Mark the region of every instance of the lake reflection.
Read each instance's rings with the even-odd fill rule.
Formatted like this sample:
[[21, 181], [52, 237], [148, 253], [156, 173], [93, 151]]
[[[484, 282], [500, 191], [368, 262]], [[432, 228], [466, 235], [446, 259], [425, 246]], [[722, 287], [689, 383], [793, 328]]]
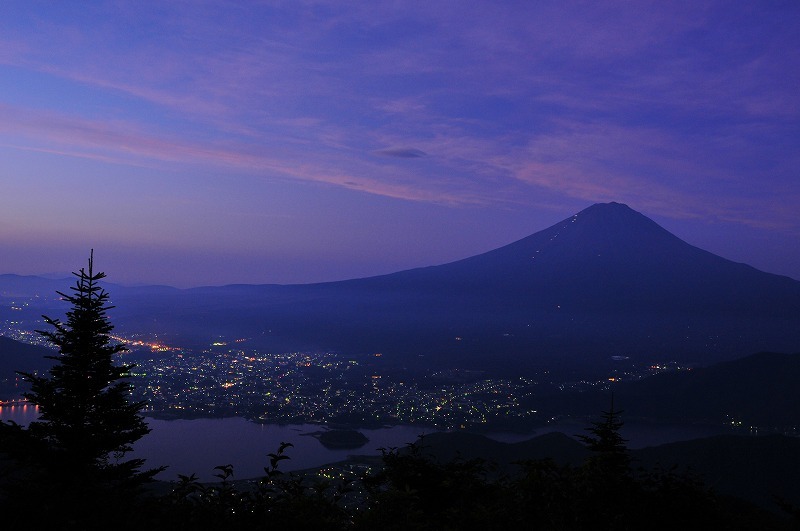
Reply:
[[0, 420], [7, 421], [12, 421], [23, 426], [25, 426], [36, 419], [38, 416], [38, 406], [32, 405], [25, 403], [16, 403], [14, 404], [5, 404], [0, 407]]

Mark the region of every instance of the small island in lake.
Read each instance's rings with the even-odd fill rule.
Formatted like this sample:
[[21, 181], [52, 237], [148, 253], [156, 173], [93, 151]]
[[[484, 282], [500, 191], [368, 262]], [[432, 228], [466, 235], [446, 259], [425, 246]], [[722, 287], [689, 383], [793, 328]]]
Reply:
[[369, 440], [365, 435], [358, 431], [354, 430], [340, 430], [334, 429], [310, 434], [319, 440], [322, 445], [330, 449], [352, 449], [359, 448], [367, 443]]

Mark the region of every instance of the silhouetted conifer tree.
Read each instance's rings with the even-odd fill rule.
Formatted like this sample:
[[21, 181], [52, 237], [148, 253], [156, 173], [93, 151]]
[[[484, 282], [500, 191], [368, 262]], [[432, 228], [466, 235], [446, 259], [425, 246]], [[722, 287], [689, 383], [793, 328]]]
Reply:
[[93, 272], [93, 256], [90, 254], [88, 269], [81, 269], [74, 274], [78, 279], [70, 294], [57, 293], [73, 306], [66, 316], [66, 323], [44, 316], [46, 322], [54, 327], [53, 331], [37, 331], [59, 349], [60, 355], [51, 357], [57, 362], [49, 371], [49, 376], [38, 376], [28, 373], [21, 373], [31, 384], [31, 390], [23, 395], [27, 400], [39, 407], [40, 416], [38, 421], [31, 423], [29, 430], [32, 435], [46, 444], [55, 459], [69, 467], [92, 468], [104, 472], [105, 477], [123, 479], [142, 479], [152, 476], [151, 472], [138, 472], [144, 461], [140, 459], [121, 461], [122, 456], [132, 449], [131, 445], [150, 431], [140, 414], [145, 402], [129, 402], [130, 384], [126, 379], [134, 365], [115, 364], [114, 356], [127, 349], [109, 335], [113, 329], [106, 314], [109, 295], [98, 283], [106, 274]]
[[59, 355], [49, 357], [56, 362], [45, 376], [19, 372], [32, 386], [24, 397], [39, 408], [39, 418], [26, 429], [4, 430], [17, 442], [10, 453], [22, 466], [16, 501], [24, 505], [31, 494], [35, 494], [34, 518], [40, 523], [57, 522], [61, 529], [88, 529], [111, 525], [117, 528], [125, 527], [122, 522], [130, 511], [139, 486], [163, 469], [140, 470], [145, 460], [137, 458], [125, 460], [125, 454], [132, 450], [132, 444], [150, 431], [140, 412], [146, 403], [129, 401], [131, 384], [126, 380], [133, 365], [115, 363], [114, 356], [127, 349], [110, 335], [113, 328], [107, 317], [109, 295], [98, 283], [106, 274], [93, 271], [93, 254], [89, 255], [88, 269], [82, 268], [75, 274], [77, 281], [70, 294], [56, 292], [72, 307], [66, 314], [66, 322], [44, 316], [52, 331], [37, 331], [59, 349]]
[[621, 411], [614, 411], [614, 398], [612, 393], [610, 410], [602, 412], [601, 420], [594, 422], [587, 430], [592, 435], [580, 435], [576, 436], [593, 452], [588, 464], [600, 466], [608, 471], [621, 475], [627, 474], [630, 470], [630, 456], [626, 445], [627, 441], [619, 434], [624, 423], [620, 419]]

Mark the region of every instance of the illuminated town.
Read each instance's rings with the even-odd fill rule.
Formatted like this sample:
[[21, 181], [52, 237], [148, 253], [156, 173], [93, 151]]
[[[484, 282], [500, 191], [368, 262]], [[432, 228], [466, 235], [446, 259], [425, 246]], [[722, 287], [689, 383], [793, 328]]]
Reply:
[[[529, 377], [511, 379], [491, 378], [477, 371], [450, 370], [419, 374], [385, 367], [379, 354], [358, 357], [326, 352], [267, 353], [243, 348], [244, 340], [216, 340], [200, 352], [168, 345], [162, 340], [114, 336], [117, 340], [127, 345], [131, 352], [122, 355], [122, 361], [136, 360], [133, 372], [133, 399], [147, 401], [145, 413], [155, 418], [243, 417], [259, 423], [321, 423], [332, 425], [365, 427], [401, 424], [417, 424], [440, 429], [489, 426], [513, 429], [545, 423], [554, 418], [536, 407], [535, 392], [552, 389], [562, 390], [609, 385], [609, 379], [593, 382], [554, 383]], [[41, 337], [32, 332], [7, 327], [3, 334], [28, 343], [43, 345]]]
[[[552, 381], [547, 373], [508, 378], [491, 377], [479, 371], [457, 370], [414, 372], [387, 365], [379, 353], [364, 357], [328, 352], [265, 352], [249, 347], [247, 338], [216, 338], [203, 349], [187, 349], [159, 337], [113, 335], [113, 339], [130, 349], [121, 358], [125, 363], [133, 361], [133, 399], [147, 402], [145, 414], [158, 418], [242, 417], [258, 423], [318, 423], [333, 426], [375, 427], [402, 424], [421, 425], [443, 430], [470, 428], [524, 430], [556, 420], [560, 412], [542, 410], [537, 397], [544, 393], [606, 388], [614, 382], [633, 379], [676, 368], [667, 364], [644, 367], [637, 371], [617, 372], [593, 381]], [[30, 344], [47, 346], [45, 339], [33, 330], [31, 324], [8, 320], [1, 324], [0, 334]], [[15, 400], [20, 397], [8, 396], [0, 399]], [[47, 327], [42, 321], [36, 328]]]
[[596, 381], [550, 382], [546, 374], [535, 377], [491, 378], [478, 371], [452, 370], [421, 374], [385, 366], [380, 354], [358, 357], [326, 352], [266, 353], [244, 348], [245, 339], [227, 341], [220, 339], [199, 353], [150, 342], [139, 342], [151, 351], [144, 355], [139, 351], [133, 373], [135, 399], [148, 401], [147, 414], [154, 417], [179, 418], [238, 416], [260, 423], [294, 423], [315, 422], [334, 425], [363, 427], [402, 424], [418, 424], [446, 430], [460, 428], [523, 429], [553, 421], [558, 413], [542, 411], [537, 406], [537, 394], [607, 387], [613, 382], [640, 378], [648, 374], [677, 369], [674, 365], [651, 366], [640, 371], [621, 373]]
[[451, 375], [435, 373], [420, 381], [405, 380], [397, 371], [379, 371], [369, 360], [347, 359], [335, 354], [299, 352], [274, 354], [231, 349], [218, 352], [210, 350], [198, 355], [179, 353], [168, 356], [152, 356], [138, 363], [133, 374], [142, 384], [136, 384], [135, 398], [148, 401], [147, 415], [159, 417], [240, 416], [259, 422], [316, 422], [347, 425], [422, 424], [448, 429], [466, 425], [484, 424], [493, 419], [505, 418], [521, 420], [536, 417], [537, 411], [522, 407], [519, 401], [533, 392], [537, 382], [523, 378], [513, 380], [481, 379], [453, 383]]

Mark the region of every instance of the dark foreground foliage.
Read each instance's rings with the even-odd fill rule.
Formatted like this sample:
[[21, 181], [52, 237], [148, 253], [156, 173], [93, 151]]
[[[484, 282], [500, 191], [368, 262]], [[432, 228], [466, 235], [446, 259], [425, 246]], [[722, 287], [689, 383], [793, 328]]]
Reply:
[[381, 474], [366, 481], [373, 484], [369, 510], [363, 513], [357, 524], [364, 529], [422, 529], [426, 530], [495, 529], [592, 530], [757, 529], [793, 529], [792, 522], [743, 503], [731, 503], [718, 498], [695, 477], [675, 470], [634, 470], [620, 434], [621, 423], [612, 409], [588, 430], [590, 434], [582, 438], [592, 453], [581, 466], [557, 465], [550, 459], [518, 462], [519, 472], [508, 477], [496, 477], [488, 463], [480, 460], [456, 460], [440, 463], [425, 454], [423, 446], [413, 445], [405, 452], [392, 451], [384, 454], [385, 468]]
[[[28, 478], [41, 491], [26, 501], [13, 496], [1, 500], [6, 522], [30, 529], [88, 529], [251, 530], [274, 529], [362, 530], [382, 529], [391, 530], [533, 529], [552, 530], [794, 529], [792, 515], [780, 517], [740, 502], [719, 498], [694, 477], [671, 470], [640, 470], [633, 467], [618, 431], [619, 419], [612, 410], [590, 428], [584, 441], [593, 453], [580, 466], [560, 465], [548, 459], [518, 462], [516, 473], [500, 474], [490, 461], [454, 459], [443, 463], [427, 453], [424, 441], [401, 449], [383, 450], [382, 467], [355, 480], [322, 481], [280, 472], [279, 467], [291, 445], [285, 443], [271, 455], [263, 477], [252, 481], [234, 481], [231, 465], [217, 466], [218, 483], [202, 484], [193, 476], [182, 476], [168, 486], [155, 482], [150, 490], [129, 492], [123, 500], [118, 491], [105, 489], [105, 479], [98, 477], [49, 478], [42, 475]], [[78, 503], [84, 513], [66, 510], [64, 502]], [[73, 491], [59, 490], [70, 484]], [[8, 437], [0, 443], [7, 448]]]
[[531, 529], [554, 530], [794, 529], [791, 521], [742, 503], [719, 499], [696, 478], [673, 470], [634, 470], [619, 429], [622, 424], [612, 408], [581, 437], [592, 453], [581, 466], [557, 465], [551, 460], [520, 461], [517, 473], [502, 476], [490, 462], [482, 459], [439, 461], [427, 453], [423, 442], [400, 449], [383, 450], [383, 465], [377, 473], [363, 475], [358, 481], [310, 482], [296, 476], [284, 476], [276, 469], [289, 445], [281, 445], [260, 481], [241, 487], [229, 482], [231, 467], [219, 467], [221, 483], [206, 487], [185, 476], [156, 506], [161, 512], [160, 521], [172, 529], [264, 529], [271, 526], [290, 529], [417, 530], [527, 530]]

